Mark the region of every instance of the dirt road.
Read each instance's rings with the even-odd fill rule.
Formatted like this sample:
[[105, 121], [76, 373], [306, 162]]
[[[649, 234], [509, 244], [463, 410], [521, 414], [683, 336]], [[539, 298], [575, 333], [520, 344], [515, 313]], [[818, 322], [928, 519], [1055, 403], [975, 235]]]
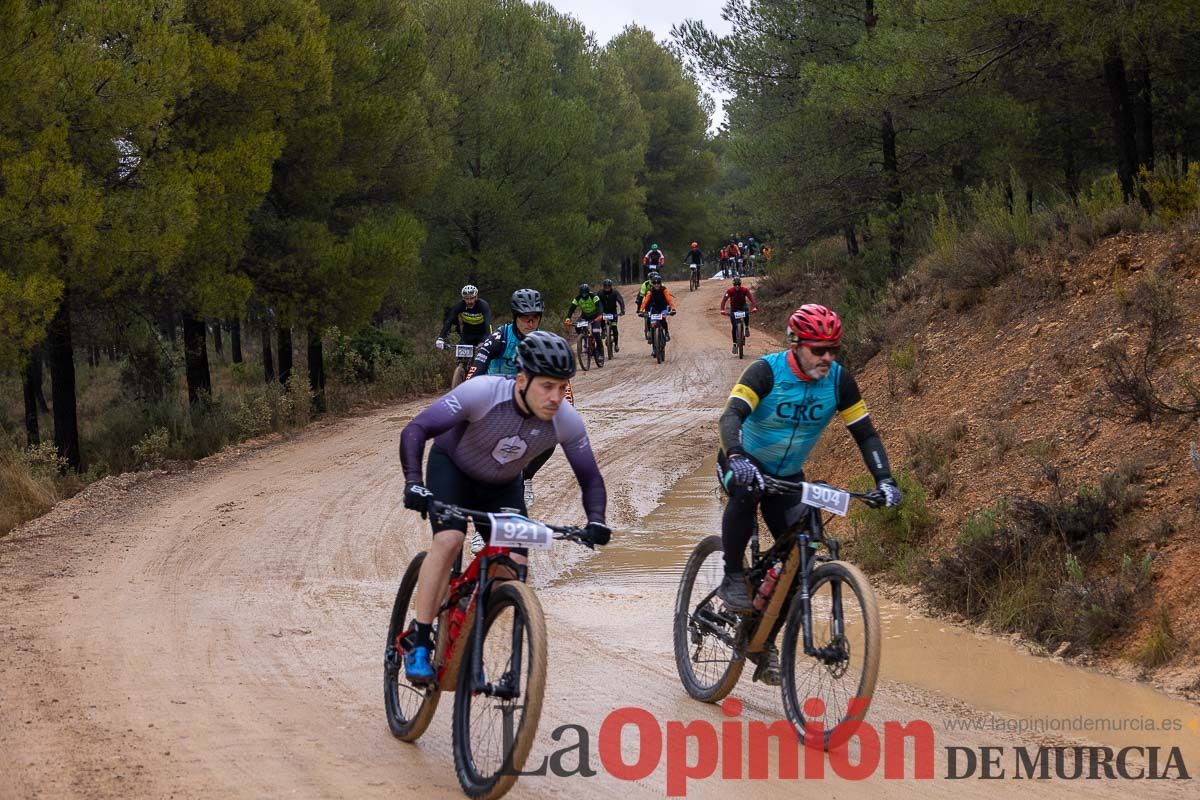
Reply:
[[[183, 474], [126, 477], [110, 481], [0, 542], [0, 797], [396, 797], [460, 797], [450, 747], [448, 698], [430, 729], [415, 747], [391, 738], [382, 714], [383, 637], [394, 590], [407, 562], [428, 541], [424, 523], [400, 507], [402, 480], [396, 453], [400, 429], [424, 401], [314, 427], [293, 439], [222, 454]], [[610, 491], [610, 521], [619, 531], [612, 547], [600, 555], [564, 546], [533, 566], [550, 631], [550, 672], [543, 718], [531, 765], [566, 745], [550, 738], [557, 728], [575, 723], [590, 733], [592, 778], [524, 777], [511, 796], [657, 797], [666, 794], [665, 760], [644, 780], [622, 781], [604, 769], [596, 752], [601, 723], [616, 707], [639, 706], [660, 720], [724, 722], [721, 709], [690, 701], [680, 687], [671, 655], [672, 576], [691, 542], [714, 530], [715, 499], [694, 474], [715, 449], [717, 413], [744, 363], [729, 355], [727, 320], [713, 312], [724, 285], [708, 281], [697, 294], [675, 285], [681, 304], [666, 365], [655, 365], [631, 315], [624, 321], [625, 348], [611, 364], [578, 377], [575, 389]], [[845, 796], [998, 795], [1014, 788], [1010, 780], [946, 780], [946, 746], [1007, 748], [1003, 764], [1012, 778], [1013, 748], [1068, 740], [990, 731], [945, 733], [946, 722], [976, 713], [959, 697], [919, 688], [940, 685], [937, 674], [889, 677], [886, 629], [883, 678], [871, 711], [872, 722], [927, 720], [937, 735], [934, 780], [885, 780], [882, 769], [864, 781], [731, 781], [713, 777], [688, 783], [689, 797], [760, 797], [764, 791]], [[1188, 796], [1190, 781], [1022, 781], [1015, 788], [1044, 797], [1090, 794]], [[534, 515], [556, 521], [581, 521], [578, 493], [563, 459], [557, 455], [539, 477]], [[749, 684], [748, 672], [735, 694], [747, 704], [740, 720], [774, 721], [782, 716], [778, 690]], [[1200, 767], [1195, 738], [1183, 756], [1192, 774]], [[774, 345], [759, 330], [749, 341], [756, 355]], [[929, 669], [960, 673], [962, 665], [931, 663]], [[991, 680], [984, 663], [967, 684]]]

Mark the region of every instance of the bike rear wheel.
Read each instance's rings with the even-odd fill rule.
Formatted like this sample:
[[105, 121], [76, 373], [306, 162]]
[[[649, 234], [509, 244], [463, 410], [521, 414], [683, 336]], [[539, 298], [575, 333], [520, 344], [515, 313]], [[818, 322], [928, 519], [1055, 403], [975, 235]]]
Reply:
[[[493, 585], [483, 628], [483, 672], [485, 680], [494, 690], [472, 693], [473, 653], [465, 654], [459, 673], [455, 699], [452, 736], [456, 772], [463, 790], [470, 798], [499, 798], [512, 787], [524, 766], [535, 738], [542, 706], [547, 668], [546, 630], [542, 609], [532, 589], [523, 583], [513, 581]], [[515, 696], [506, 697], [504, 690], [515, 685], [517, 689]], [[471, 647], [472, 641], [463, 641], [460, 646]]]
[[405, 741], [414, 741], [422, 735], [432, 719], [440, 697], [440, 692], [436, 684], [429, 687], [417, 687], [409, 683], [404, 676], [403, 653], [397, 646], [397, 636], [410, 635], [414, 626], [415, 596], [418, 575], [426, 553], [420, 552], [409, 564], [397, 593], [390, 620], [385, 652], [384, 689], [385, 710], [389, 727], [395, 736]]
[[[810, 589], [814, 648], [819, 655], [808, 655], [803, 652], [803, 604], [796, 598], [787, 617], [781, 654], [782, 692], [786, 713], [803, 742], [807, 724], [819, 725], [826, 749], [840, 724], [863, 719], [870, 703], [878, 674], [881, 648], [879, 611], [876, 597], [865, 575], [850, 563], [836, 561], [823, 564], [812, 571]], [[823, 712], [806, 717], [804, 703], [811, 698], [823, 702]], [[840, 605], [843, 631], [836, 636], [834, 611]]]
[[691, 697], [706, 702], [719, 702], [736, 686], [745, 663], [744, 656], [726, 642], [736, 639], [739, 616], [725, 609], [721, 600], [714, 595], [724, 575], [722, 538], [714, 535], [705, 538], [694, 549], [685, 566], [676, 597], [673, 634], [676, 665], [683, 686]]

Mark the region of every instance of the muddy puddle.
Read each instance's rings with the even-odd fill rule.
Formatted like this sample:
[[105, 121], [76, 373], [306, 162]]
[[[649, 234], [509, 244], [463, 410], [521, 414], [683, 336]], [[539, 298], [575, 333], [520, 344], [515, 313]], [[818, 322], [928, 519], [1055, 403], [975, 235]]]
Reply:
[[[953, 722], [981, 734], [1013, 735], [1027, 742], [1088, 742], [1115, 747], [1180, 747], [1186, 764], [1200, 766], [1200, 706], [1177, 700], [1149, 688], [1056, 660], [1030, 655], [1007, 641], [921, 615], [903, 605], [881, 599], [882, 635], [881, 692], [904, 690], [887, 682], [912, 685], [944, 699], [946, 706], [957, 710]], [[664, 497], [662, 504], [642, 520], [639, 527], [619, 530], [620, 543], [559, 577], [555, 584], [599, 584], [607, 594], [633, 599], [647, 627], [663, 629], [655, 641], [668, 648], [671, 607], [682, 567], [695, 544], [706, 535], [720, 534], [721, 501], [715, 490], [714, 457], [710, 457], [693, 473], [680, 480]], [[837, 521], [830, 527], [834, 537], [845, 531], [844, 522]], [[952, 742], [953, 731], [938, 732]], [[608, 626], [597, 620], [598, 630]]]

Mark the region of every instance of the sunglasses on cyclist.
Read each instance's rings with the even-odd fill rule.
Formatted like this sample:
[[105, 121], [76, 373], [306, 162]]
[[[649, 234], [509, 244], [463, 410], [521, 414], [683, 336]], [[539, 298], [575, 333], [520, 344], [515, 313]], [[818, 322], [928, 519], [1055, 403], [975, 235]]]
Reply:
[[815, 356], [819, 358], [829, 354], [837, 355], [840, 350], [840, 345], [822, 346], [813, 346], [805, 345], [806, 348]]

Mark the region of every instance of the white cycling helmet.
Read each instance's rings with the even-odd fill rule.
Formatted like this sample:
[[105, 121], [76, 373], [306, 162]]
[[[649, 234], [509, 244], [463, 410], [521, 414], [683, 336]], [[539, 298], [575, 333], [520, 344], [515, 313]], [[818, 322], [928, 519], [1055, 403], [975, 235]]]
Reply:
[[461, 288], [461, 295], [464, 299], [473, 297], [477, 297], [479, 292], [476, 286], [469, 284]]

